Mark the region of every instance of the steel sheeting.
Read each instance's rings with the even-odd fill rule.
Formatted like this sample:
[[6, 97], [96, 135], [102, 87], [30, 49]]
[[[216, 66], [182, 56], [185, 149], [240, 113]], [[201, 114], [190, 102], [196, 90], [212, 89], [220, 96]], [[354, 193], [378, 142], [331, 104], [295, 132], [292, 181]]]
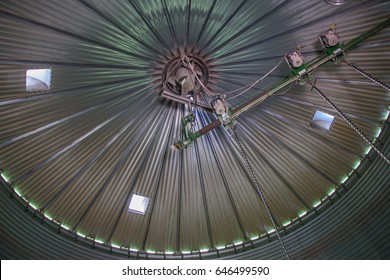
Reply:
[[[389, 17], [390, 4], [385, 1], [350, 1], [343, 7], [331, 7], [320, 1], [129, 1], [68, 0], [60, 2], [42, 1], [1, 1], [0, 9], [0, 166], [17, 189], [48, 215], [79, 232], [105, 242], [134, 250], [186, 252], [220, 248], [265, 234], [272, 226], [234, 141], [221, 127], [200, 138], [190, 149], [180, 152], [172, 152], [169, 147], [180, 130], [180, 120], [187, 112], [186, 106], [162, 99], [158, 94], [161, 89], [161, 72], [165, 62], [184, 51], [196, 55], [210, 65], [210, 87], [221, 93], [234, 90], [255, 80], [266, 73], [288, 52], [301, 43], [307, 61], [322, 53], [316, 36], [336, 22], [342, 41], [346, 42]], [[308, 86], [293, 85], [286, 92], [276, 95], [239, 116], [237, 130], [258, 180], [279, 225], [289, 222], [321, 200], [347, 176], [365, 155], [368, 145]], [[373, 141], [385, 123], [389, 107], [389, 92], [367, 80], [345, 64], [333, 65], [329, 63], [314, 71], [318, 86]], [[389, 27], [349, 52], [346, 58], [382, 81], [389, 83]], [[25, 73], [28, 68], [52, 68], [52, 87], [50, 92], [25, 92]], [[256, 94], [267, 85], [291, 73], [283, 61], [281, 66], [265, 80], [243, 95], [228, 94], [230, 104], [235, 107]], [[337, 116], [329, 133], [310, 128], [310, 121], [316, 109]], [[150, 204], [145, 215], [133, 214], [127, 210], [132, 192], [150, 197]], [[214, 120], [213, 115], [199, 110], [197, 114], [197, 129]]]

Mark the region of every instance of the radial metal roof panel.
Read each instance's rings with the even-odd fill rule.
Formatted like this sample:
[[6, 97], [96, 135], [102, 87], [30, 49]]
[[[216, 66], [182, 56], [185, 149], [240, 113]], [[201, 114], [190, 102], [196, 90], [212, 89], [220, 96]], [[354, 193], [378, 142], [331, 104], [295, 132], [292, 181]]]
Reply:
[[[336, 23], [342, 41], [346, 42], [388, 18], [390, 7], [388, 1], [348, 1], [347, 5], [335, 7], [320, 1], [89, 1], [0, 1], [0, 166], [13, 186], [40, 210], [69, 228], [102, 241], [135, 250], [185, 252], [220, 248], [261, 236], [272, 230], [272, 225], [233, 138], [221, 127], [198, 139], [192, 147], [182, 152], [173, 152], [169, 148], [180, 131], [180, 120], [188, 111], [188, 106], [161, 98], [163, 65], [182, 52], [196, 56], [209, 66], [209, 88], [221, 93], [233, 91], [254, 81], [266, 73], [299, 44], [307, 61], [323, 53], [317, 36]], [[278, 225], [282, 226], [308, 211], [341, 184], [366, 154], [368, 146], [337, 113], [309, 87], [295, 84], [237, 117], [237, 132]], [[389, 92], [357, 73], [349, 65], [328, 63], [315, 70], [316, 84], [370, 139], [375, 140], [389, 114]], [[348, 52], [346, 58], [385, 83], [389, 83], [389, 27]], [[33, 68], [52, 68], [52, 84], [49, 92], [25, 92], [25, 70]], [[254, 96], [268, 85], [291, 74], [283, 60], [281, 65], [267, 78], [244, 94], [228, 93], [229, 103], [234, 107]], [[317, 109], [336, 116], [329, 133], [310, 127], [311, 118]], [[128, 212], [132, 192], [151, 198], [147, 212], [143, 216]], [[215, 120], [213, 115], [199, 109], [196, 114], [197, 129]]]

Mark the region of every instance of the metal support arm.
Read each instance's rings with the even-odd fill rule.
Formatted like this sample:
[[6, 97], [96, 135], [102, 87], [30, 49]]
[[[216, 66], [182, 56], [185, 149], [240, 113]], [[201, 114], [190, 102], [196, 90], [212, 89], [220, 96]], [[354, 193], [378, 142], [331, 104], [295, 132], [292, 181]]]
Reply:
[[[232, 110], [231, 117], [234, 119], [242, 113], [248, 110], [262, 102], [270, 96], [282, 89], [297, 81], [302, 77], [294, 75], [282, 79], [281, 81], [277, 82], [266, 89], [262, 91], [256, 96], [245, 102], [241, 105], [233, 109]], [[349, 50], [353, 48], [362, 42], [384, 29], [390, 25], [390, 17], [378, 25], [367, 31], [358, 36], [342, 46], [342, 52], [344, 53]], [[330, 54], [326, 53], [310, 61], [307, 65], [307, 71], [308, 75], [320, 66], [326, 63], [335, 59], [335, 54], [333, 53]], [[221, 125], [220, 119], [217, 119], [208, 125], [199, 130], [192, 134], [193, 141], [198, 138], [212, 130]]]

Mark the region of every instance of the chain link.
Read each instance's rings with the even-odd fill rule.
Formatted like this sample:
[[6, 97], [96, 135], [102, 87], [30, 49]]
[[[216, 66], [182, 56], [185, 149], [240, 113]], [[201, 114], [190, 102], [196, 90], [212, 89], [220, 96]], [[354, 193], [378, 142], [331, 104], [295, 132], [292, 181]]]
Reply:
[[268, 204], [266, 200], [263, 192], [259, 184], [258, 184], [256, 176], [250, 163], [247, 155], [243, 148], [242, 144], [238, 136], [235, 131], [232, 131], [232, 135], [240, 151], [240, 153], [245, 163], [250, 176], [253, 183], [254, 184], [263, 203], [267, 213], [272, 223], [277, 235], [283, 249], [288, 260], [289, 259], [290, 259], [289, 255], [285, 246], [282, 238], [278, 229], [278, 227], [274, 217]]
[[349, 125], [351, 127], [357, 132], [359, 136], [365, 140], [371, 147], [375, 152], [377, 152], [380, 157], [387, 162], [388, 165], [390, 165], [390, 160], [377, 148], [375, 146], [371, 140], [350, 120], [330, 99], [313, 84], [309, 81], [307, 81], [307, 85], [308, 83], [328, 104], [332, 106], [333, 109], [337, 111], [337, 112]]
[[385, 83], [380, 81], [374, 77], [362, 70], [355, 65], [345, 60], [343, 62], [347, 64], [352, 67], [355, 71], [361, 74], [365, 77], [389, 91], [390, 91], [390, 86]]

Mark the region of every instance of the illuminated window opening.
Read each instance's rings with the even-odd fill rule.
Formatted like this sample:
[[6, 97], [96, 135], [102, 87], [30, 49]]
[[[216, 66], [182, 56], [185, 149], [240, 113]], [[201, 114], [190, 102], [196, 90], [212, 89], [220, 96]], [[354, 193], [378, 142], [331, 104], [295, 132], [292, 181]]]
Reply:
[[370, 151], [371, 150], [371, 146], [368, 146], [364, 152], [362, 153], [365, 155], [367, 155]]
[[383, 120], [387, 120], [388, 116], [389, 118], [390, 112], [390, 111], [388, 111], [384, 113], [383, 116]]
[[328, 196], [331, 196], [336, 190], [337, 189], [332, 189], [328, 192]]
[[10, 179], [8, 178], [6, 174], [2, 173], [0, 174], [3, 179], [8, 183], [10, 183]]
[[329, 131], [334, 120], [334, 116], [331, 115], [317, 110], [314, 115], [311, 121], [310, 126], [314, 128], [316, 128], [323, 131]]
[[357, 169], [359, 166], [361, 162], [362, 161], [358, 161], [356, 162], [355, 163], [353, 169]]
[[26, 91], [29, 92], [45, 91], [49, 91], [51, 87], [52, 74], [52, 70], [50, 69], [30, 69], [26, 71]]
[[307, 214], [307, 211], [305, 211], [301, 213], [297, 216], [302, 217]]
[[67, 225], [62, 225], [63, 228], [67, 230], [70, 230], [70, 227], [66, 226]]
[[35, 210], [37, 210], [39, 208], [35, 205], [30, 203], [30, 206]]
[[44, 214], [45, 217], [50, 220], [52, 220], [54, 219], [50, 216], [46, 214]]
[[283, 225], [283, 226], [287, 226], [292, 223], [291, 222], [291, 221], [286, 221], [288, 222], [284, 222]]
[[380, 136], [381, 132], [381, 128], [378, 128], [375, 134], [374, 138], [376, 139]]
[[150, 200], [149, 198], [134, 194], [133, 194], [131, 198], [130, 204], [129, 207], [129, 211], [135, 213], [139, 214], [144, 215], [146, 211]]
[[335, 6], [340, 6], [346, 4], [348, 0], [324, 0], [325, 2], [325, 3]]
[[321, 201], [318, 201], [314, 203], [313, 206], [315, 208], [321, 204]]
[[266, 233], [271, 234], [276, 231], [275, 230], [275, 229], [272, 229], [270, 230]]

